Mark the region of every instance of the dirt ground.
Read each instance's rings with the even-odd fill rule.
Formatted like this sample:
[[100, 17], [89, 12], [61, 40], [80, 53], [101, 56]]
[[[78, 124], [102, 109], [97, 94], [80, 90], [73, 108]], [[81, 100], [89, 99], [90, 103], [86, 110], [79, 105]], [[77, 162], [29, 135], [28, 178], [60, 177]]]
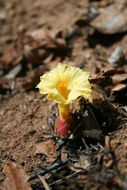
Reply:
[[[94, 138], [90, 141], [89, 137], [86, 138], [86, 143], [89, 148], [93, 146], [93, 152], [89, 154], [85, 153], [83, 158], [84, 162], [83, 166], [87, 171], [78, 176], [74, 176], [71, 182], [58, 184], [56, 189], [126, 189], [127, 169], [127, 110], [126, 103], [127, 105], [127, 64], [126, 60], [127, 56], [127, 37], [126, 32], [117, 34], [107, 35], [98, 32], [89, 24], [97, 14], [95, 10], [105, 8], [114, 2], [109, 0], [94, 1], [82, 0], [71, 0], [67, 1], [63, 0], [35, 0], [8, 0], [4, 1], [0, 0], [0, 54], [1, 58], [0, 63], [0, 119], [0, 180], [2, 184], [5, 178], [2, 171], [6, 163], [10, 160], [21, 166], [30, 176], [32, 172], [44, 167], [51, 165], [51, 163], [44, 154], [36, 154], [36, 144], [44, 142], [48, 140], [53, 140], [57, 145], [57, 141], [52, 126], [53, 118], [53, 114], [58, 112], [55, 104], [47, 100], [45, 96], [40, 95], [37, 89], [35, 88], [39, 81], [39, 76], [56, 66], [57, 62], [62, 61], [71, 65], [80, 67], [82, 69], [91, 73], [90, 80], [93, 87], [93, 98], [89, 103], [92, 110], [100, 127], [102, 134], [102, 139]], [[10, 46], [17, 42], [20, 37], [25, 34], [41, 28], [51, 31], [56, 30], [58, 35], [65, 40], [66, 48], [61, 50], [50, 50], [51, 56], [46, 54], [43, 60], [37, 64], [32, 59], [22, 58], [18, 61], [10, 63], [4, 59], [4, 65], [2, 62], [2, 57], [6, 52]], [[115, 68], [107, 61], [116, 47], [120, 47], [123, 51], [125, 63]], [[22, 68], [17, 75], [8, 79], [8, 75], [11, 70], [14, 75], [14, 68], [21, 64]], [[72, 153], [69, 145], [66, 149], [66, 154], [72, 159]], [[69, 165], [69, 172], [67, 168], [63, 168], [66, 172], [61, 173], [65, 178], [67, 170], [69, 174], [74, 172], [74, 167], [72, 172]], [[117, 83], [113, 77], [123, 77], [124, 73], [125, 79]], [[116, 90], [112, 89], [119, 83], [124, 85]], [[78, 156], [76, 163], [81, 163], [81, 156]], [[81, 108], [85, 103], [78, 103], [80, 113]], [[43, 189], [34, 184], [32, 189]], [[74, 103], [73, 113], [77, 108], [77, 102]], [[84, 167], [87, 161], [90, 169]], [[81, 144], [76, 150], [76, 155], [80, 148]], [[56, 154], [62, 154], [60, 149]], [[48, 181], [52, 184], [53, 178]], [[111, 171], [112, 177], [108, 176]], [[100, 180], [96, 177], [101, 175]], [[77, 183], [73, 181], [77, 179]], [[107, 142], [107, 136], [109, 137]], [[79, 139], [77, 143], [78, 147]]]

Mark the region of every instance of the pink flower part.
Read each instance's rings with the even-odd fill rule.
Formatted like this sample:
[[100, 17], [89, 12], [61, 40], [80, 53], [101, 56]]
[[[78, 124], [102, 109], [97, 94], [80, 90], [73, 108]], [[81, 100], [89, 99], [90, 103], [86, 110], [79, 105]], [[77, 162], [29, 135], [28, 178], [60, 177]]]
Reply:
[[68, 121], [61, 119], [63, 118], [58, 117], [56, 121], [56, 132], [58, 136], [63, 137], [68, 137], [69, 133], [68, 125]]

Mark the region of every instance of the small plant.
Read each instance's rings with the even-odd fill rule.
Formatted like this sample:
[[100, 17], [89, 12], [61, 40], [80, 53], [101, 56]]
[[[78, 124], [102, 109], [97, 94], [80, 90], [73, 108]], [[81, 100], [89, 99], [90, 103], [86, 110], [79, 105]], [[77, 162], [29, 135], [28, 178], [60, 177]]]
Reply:
[[40, 94], [48, 94], [47, 98], [52, 100], [58, 104], [59, 111], [59, 115], [56, 122], [56, 131], [57, 135], [63, 137], [67, 137], [69, 133], [69, 123], [71, 123], [72, 119], [70, 115], [70, 110], [69, 106], [71, 102], [80, 96], [85, 97], [83, 98], [88, 99], [91, 94], [91, 88], [90, 84], [88, 80], [89, 76], [89, 73], [82, 70], [76, 67], [70, 66], [66, 64], [63, 64], [59, 63], [56, 68], [45, 74], [40, 77], [40, 82], [37, 87], [40, 91]]

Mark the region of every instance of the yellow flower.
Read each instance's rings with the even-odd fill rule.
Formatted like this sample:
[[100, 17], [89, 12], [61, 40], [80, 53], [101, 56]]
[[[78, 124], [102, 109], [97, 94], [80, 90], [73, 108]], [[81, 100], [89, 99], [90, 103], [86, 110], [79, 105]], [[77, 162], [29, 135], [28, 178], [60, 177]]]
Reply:
[[60, 116], [61, 114], [62, 118], [67, 118], [69, 114], [69, 104], [78, 97], [81, 96], [85, 98], [86, 100], [91, 94], [91, 88], [90, 84], [88, 80], [89, 74], [88, 72], [85, 72], [78, 68], [64, 64], [59, 63], [57, 67], [49, 72], [40, 77], [41, 82], [38, 84], [37, 88], [39, 88], [40, 92], [40, 94], [47, 94], [48, 99], [50, 99], [58, 103], [60, 111]]

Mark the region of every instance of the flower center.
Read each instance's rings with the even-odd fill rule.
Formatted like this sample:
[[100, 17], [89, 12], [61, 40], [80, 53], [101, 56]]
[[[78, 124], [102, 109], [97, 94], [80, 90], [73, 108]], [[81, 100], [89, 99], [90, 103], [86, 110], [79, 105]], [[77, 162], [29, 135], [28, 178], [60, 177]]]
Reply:
[[60, 81], [59, 85], [57, 86], [59, 86], [59, 90], [62, 96], [66, 99], [67, 99], [68, 95], [68, 93], [66, 81], [62, 80], [64, 81]]

